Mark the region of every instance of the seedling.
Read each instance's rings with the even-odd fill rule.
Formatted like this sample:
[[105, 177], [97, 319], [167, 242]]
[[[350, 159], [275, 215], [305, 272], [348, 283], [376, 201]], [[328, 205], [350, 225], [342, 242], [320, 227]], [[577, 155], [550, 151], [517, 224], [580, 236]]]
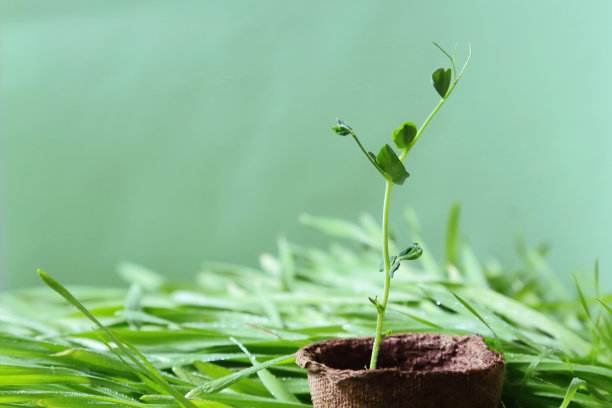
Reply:
[[388, 229], [389, 205], [393, 184], [402, 185], [409, 176], [403, 162], [406, 157], [420, 137], [424, 130], [446, 101], [461, 78], [471, 58], [471, 48], [467, 59], [459, 73], [456, 71], [455, 56], [452, 56], [436, 43], [434, 43], [450, 60], [451, 68], [437, 68], [432, 75], [432, 83], [435, 90], [441, 98], [437, 105], [419, 128], [412, 122], [406, 122], [392, 133], [392, 138], [395, 145], [400, 152], [399, 157], [388, 143], [383, 146], [377, 155], [365, 149], [352, 128], [342, 120], [338, 119], [336, 126], [332, 127], [336, 134], [342, 136], [352, 136], [367, 159], [385, 180], [386, 186], [384, 196], [382, 221], [383, 257], [379, 269], [386, 276], [382, 301], [378, 301], [378, 296], [368, 299], [377, 309], [377, 320], [376, 331], [369, 369], [376, 369], [379, 350], [381, 341], [384, 336], [383, 329], [383, 323], [389, 295], [390, 283], [402, 261], [414, 260], [420, 257], [423, 251], [418, 243], [413, 243], [396, 255], [389, 255], [389, 236]]

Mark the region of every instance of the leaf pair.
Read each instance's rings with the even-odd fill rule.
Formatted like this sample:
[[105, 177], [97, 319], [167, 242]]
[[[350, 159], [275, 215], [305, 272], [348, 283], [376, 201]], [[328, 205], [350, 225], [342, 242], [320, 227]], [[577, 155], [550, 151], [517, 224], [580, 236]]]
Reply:
[[379, 313], [380, 313], [384, 312], [384, 308], [382, 304], [378, 301], [378, 297], [376, 295], [374, 298], [370, 297], [368, 297], [368, 299], [376, 308], [378, 312]]
[[[396, 184], [403, 184], [405, 180], [409, 175], [401, 161], [391, 147], [387, 143], [382, 147], [377, 155], [371, 152], [366, 152], [352, 128], [342, 120], [336, 119], [338, 125], [331, 127], [337, 135], [343, 136], [352, 135], [364, 154], [376, 169], [387, 179]], [[403, 136], [398, 136], [398, 140], [408, 140]]]
[[354, 133], [351, 127], [347, 124], [341, 120], [337, 118], [336, 121], [337, 121], [337, 125], [331, 128], [335, 131], [336, 135], [337, 134], [341, 136], [346, 136]]
[[[397, 256], [393, 255], [389, 258], [390, 267], [389, 272], [389, 277], [393, 279], [395, 271], [399, 268], [401, 261], [412, 260], [418, 259], [422, 254], [423, 250], [418, 243], [413, 243], [401, 252]], [[379, 266], [379, 271], [384, 273], [385, 267], [384, 259], [382, 260]]]

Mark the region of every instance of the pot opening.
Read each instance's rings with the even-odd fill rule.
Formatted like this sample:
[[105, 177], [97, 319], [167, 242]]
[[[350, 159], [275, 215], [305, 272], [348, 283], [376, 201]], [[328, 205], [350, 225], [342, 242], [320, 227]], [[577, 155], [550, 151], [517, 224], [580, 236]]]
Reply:
[[[483, 368], [500, 358], [498, 354], [489, 350], [480, 336], [452, 336], [433, 333], [413, 333], [409, 335], [395, 335], [387, 337], [382, 341], [379, 355], [377, 369], [391, 369], [412, 372], [466, 371]], [[314, 360], [334, 369], [347, 370], [362, 370], [369, 366], [373, 342], [373, 338], [355, 338], [331, 343], [324, 347], [318, 348], [313, 354]]]

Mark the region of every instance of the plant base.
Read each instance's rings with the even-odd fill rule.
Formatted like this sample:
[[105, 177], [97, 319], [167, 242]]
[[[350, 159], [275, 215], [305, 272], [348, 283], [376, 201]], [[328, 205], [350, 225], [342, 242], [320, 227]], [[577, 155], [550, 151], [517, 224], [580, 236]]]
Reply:
[[459, 336], [430, 333], [406, 333], [386, 337], [382, 341], [376, 370], [367, 370], [373, 343], [373, 337], [341, 339], [332, 339], [310, 345], [299, 350], [296, 355], [296, 363], [307, 370], [312, 399], [315, 408], [495, 408], [499, 406], [505, 368], [505, 363], [501, 354], [489, 349], [480, 335]]

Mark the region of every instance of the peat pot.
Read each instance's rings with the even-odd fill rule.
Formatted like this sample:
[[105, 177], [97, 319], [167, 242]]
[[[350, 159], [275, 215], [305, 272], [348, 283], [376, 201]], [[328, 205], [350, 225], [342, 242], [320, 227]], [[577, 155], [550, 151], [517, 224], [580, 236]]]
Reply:
[[299, 350], [296, 355], [296, 363], [307, 370], [312, 399], [315, 408], [497, 408], [499, 404], [505, 368], [505, 363], [501, 354], [489, 349], [480, 335], [459, 336], [430, 333], [405, 333], [386, 337], [382, 340], [378, 360], [378, 368], [374, 370], [365, 370], [369, 363], [374, 337], [339, 339], [332, 339], [309, 345]]

